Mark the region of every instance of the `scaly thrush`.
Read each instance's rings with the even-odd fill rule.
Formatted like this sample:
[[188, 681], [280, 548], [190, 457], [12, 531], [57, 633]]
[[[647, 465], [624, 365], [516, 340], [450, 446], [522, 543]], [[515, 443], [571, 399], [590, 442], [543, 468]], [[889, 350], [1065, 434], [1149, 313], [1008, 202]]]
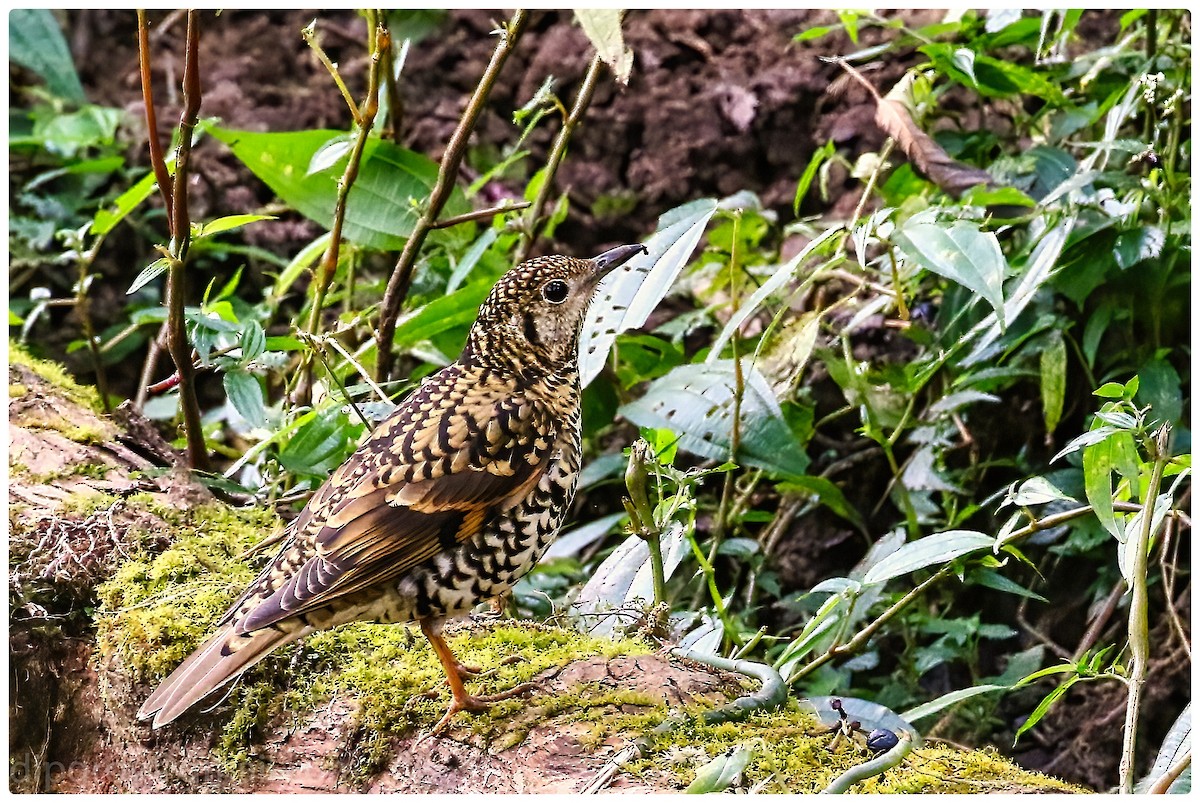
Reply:
[[156, 728], [174, 720], [195, 703], [237, 677], [275, 649], [315, 631], [355, 621], [418, 622], [444, 667], [453, 696], [451, 708], [433, 730], [438, 733], [458, 710], [478, 710], [523, 688], [488, 698], [467, 694], [459, 664], [440, 633], [445, 619], [467, 613], [478, 603], [505, 593], [535, 565], [557, 535], [573, 496], [580, 462], [580, 385], [577, 366], [579, 333], [595, 287], [604, 276], [646, 248], [627, 244], [588, 260], [551, 256], [527, 260], [503, 275], [484, 302], [459, 359], [423, 381], [320, 488], [285, 532], [283, 547], [221, 619], [214, 634], [172, 672], [139, 709], [138, 718], [151, 718]]

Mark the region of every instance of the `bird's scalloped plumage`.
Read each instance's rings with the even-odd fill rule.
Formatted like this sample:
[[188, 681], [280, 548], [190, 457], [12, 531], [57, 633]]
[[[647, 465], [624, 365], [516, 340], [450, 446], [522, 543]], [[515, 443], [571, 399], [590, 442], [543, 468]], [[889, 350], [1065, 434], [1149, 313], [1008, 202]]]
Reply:
[[503, 276], [482, 306], [461, 358], [429, 378], [395, 409], [348, 460], [330, 476], [286, 530], [283, 547], [221, 619], [215, 632], [154, 691], [138, 712], [159, 728], [284, 644], [316, 631], [352, 621], [419, 622], [446, 668], [455, 700], [450, 713], [483, 704], [463, 691], [458, 666], [439, 635], [441, 622], [504, 592], [533, 567], [555, 537], [572, 498], [579, 466], [580, 420], [577, 357], [579, 329], [596, 284], [603, 276], [644, 248], [624, 245], [590, 261], [557, 256], [526, 261]]

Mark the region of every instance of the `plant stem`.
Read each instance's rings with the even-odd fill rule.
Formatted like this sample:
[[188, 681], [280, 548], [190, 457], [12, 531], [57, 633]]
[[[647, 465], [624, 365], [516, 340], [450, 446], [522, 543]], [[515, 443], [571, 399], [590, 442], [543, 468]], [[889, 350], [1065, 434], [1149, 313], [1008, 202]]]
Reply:
[[[358, 176], [362, 158], [378, 108], [378, 87], [383, 52], [390, 49], [390, 33], [382, 19], [374, 29], [371, 45], [371, 59], [368, 71], [368, 86], [362, 106], [353, 112], [357, 133], [342, 176], [339, 182], [329, 242], [316, 272], [313, 297], [307, 329], [312, 336], [318, 334], [321, 313], [326, 295], [337, 269], [349, 193]], [[305, 354], [301, 368], [303, 379], [298, 386], [301, 398], [297, 402], [307, 405], [310, 400], [312, 385], [312, 369], [311, 354]], [[309, 40], [310, 45], [319, 51], [315, 41]]]
[[169, 216], [171, 237], [167, 289], [168, 324], [167, 345], [179, 375], [179, 395], [190, 466], [195, 469], [207, 470], [208, 462], [200, 412], [195, 392], [191, 350], [185, 327], [186, 262], [190, 243], [190, 220], [188, 210], [187, 186], [192, 139], [201, 103], [198, 57], [199, 24], [197, 11], [189, 10], [187, 16], [187, 41], [184, 60], [183, 99], [172, 189], [171, 211]]
[[603, 65], [602, 59], [596, 54], [590, 64], [571, 111], [565, 119], [553, 146], [537, 196], [526, 215], [520, 243], [516, 252], [516, 262], [526, 258], [538, 233], [546, 204], [553, 189], [554, 178], [560, 163], [565, 156], [568, 143], [575, 129], [581, 121], [589, 105]]
[[915, 746], [912, 734], [902, 729], [897, 736], [899, 740], [895, 746], [876, 758], [850, 768], [841, 774], [818, 794], [843, 794], [856, 784], [867, 779], [881, 774], [889, 769], [899, 765]]
[[1141, 527], [1129, 572], [1131, 593], [1128, 630], [1131, 661], [1127, 685], [1128, 691], [1121, 757], [1119, 767], [1121, 793], [1128, 794], [1133, 792], [1135, 750], [1142, 692], [1145, 684], [1150, 652], [1148, 613], [1148, 554], [1157, 497], [1165, 468], [1170, 459], [1167, 451], [1169, 426], [1163, 424], [1154, 437], [1152, 473], [1143, 500]]
[[952, 566], [948, 564], [911, 590], [855, 635], [850, 641], [843, 645], [832, 644], [825, 652], [786, 679], [789, 684], [801, 679], [835, 658], [850, 655], [862, 648], [879, 629], [903, 610], [930, 587], [948, 575]]
[[648, 443], [640, 438], [631, 446], [629, 460], [625, 475], [626, 487], [629, 493], [626, 508], [630, 516], [634, 533], [647, 542], [650, 555], [654, 592], [654, 605], [659, 605], [666, 600], [664, 564], [661, 547], [661, 533], [649, 501], [647, 489], [649, 463], [652, 458]]
[[393, 364], [393, 337], [401, 305], [408, 291], [417, 257], [427, 235], [433, 228], [454, 187], [460, 164], [466, 153], [468, 140], [502, 67], [517, 44], [527, 22], [527, 11], [517, 10], [504, 28], [490, 61], [465, 110], [443, 156], [435, 184], [390, 276], [380, 309], [378, 330], [376, 335], [377, 351], [376, 376], [380, 382], [386, 381], [391, 373]]
[[531, 203], [527, 201], [513, 202], [507, 200], [495, 206], [484, 209], [476, 210], [441, 220], [433, 224], [432, 228], [437, 229], [447, 228], [467, 222], [491, 217], [511, 211], [516, 211], [530, 207]]
[[356, 122], [359, 122], [358, 111], [352, 96], [341, 77], [337, 68], [332, 62], [317, 41], [315, 31], [316, 19], [301, 31], [302, 37], [330, 74]]
[[153, 98], [152, 78], [150, 65], [148, 27], [145, 11], [140, 8], [137, 12], [138, 27], [139, 65], [148, 136], [148, 145], [151, 164], [161, 194], [163, 198], [168, 220], [172, 218], [171, 178], [168, 172], [158, 134], [155, 106]]

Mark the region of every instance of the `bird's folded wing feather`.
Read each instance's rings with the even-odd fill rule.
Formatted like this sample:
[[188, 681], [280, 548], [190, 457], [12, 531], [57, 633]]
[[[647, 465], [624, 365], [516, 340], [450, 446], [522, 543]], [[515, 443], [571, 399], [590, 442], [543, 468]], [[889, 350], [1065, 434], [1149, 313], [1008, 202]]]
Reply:
[[413, 401], [402, 406], [318, 492], [295, 523], [293, 537], [226, 616], [240, 632], [249, 632], [325, 606], [334, 599], [396, 578], [440, 552], [450, 550], [478, 533], [489, 518], [527, 496], [549, 466], [556, 425], [549, 412], [525, 399], [506, 397], [472, 405], [460, 403], [449, 410], [421, 403], [420, 392]]

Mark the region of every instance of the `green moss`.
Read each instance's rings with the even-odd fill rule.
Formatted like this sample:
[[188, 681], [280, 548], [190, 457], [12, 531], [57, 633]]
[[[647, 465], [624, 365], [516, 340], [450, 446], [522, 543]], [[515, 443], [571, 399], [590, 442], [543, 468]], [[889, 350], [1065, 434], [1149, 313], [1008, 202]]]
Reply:
[[[55, 481], [69, 479], [75, 477], [95, 479], [103, 479], [112, 468], [108, 465], [98, 462], [80, 462], [66, 465], [56, 471], [37, 474], [32, 473], [25, 469], [26, 482], [31, 485], [39, 485], [48, 484]], [[17, 473], [10, 466], [10, 475]]]
[[[31, 370], [47, 382], [61, 391], [71, 400], [99, 414], [104, 412], [101, 400], [96, 390], [92, 387], [81, 385], [58, 363], [33, 357], [22, 345], [10, 339], [9, 343], [8, 358], [10, 365], [21, 365]], [[10, 384], [10, 396], [14, 394]]]
[[29, 391], [26, 386], [20, 383], [10, 383], [8, 387], [8, 393], [10, 400], [22, 397]]
[[[743, 773], [743, 786], [764, 792], [787, 793], [817, 793], [846, 770], [871, 758], [865, 748], [847, 742], [830, 752], [831, 734], [815, 717], [792, 700], [781, 711], [756, 713], [742, 723], [705, 724], [697, 710], [688, 710], [689, 718], [665, 734], [654, 734], [646, 721], [639, 723], [641, 733], [647, 733], [645, 756], [625, 768], [636, 775], [665, 774], [682, 788], [694, 781], [697, 769], [712, 759], [742, 745], [752, 748], [752, 758]], [[925, 747], [915, 750], [901, 766], [861, 783], [853, 791], [865, 793], [959, 793], [1034, 788], [1056, 792], [1076, 792], [1084, 790], [1040, 774], [1021, 769], [991, 750], [966, 752], [946, 747]], [[612, 724], [622, 730], [628, 723], [617, 722]]]
[[[217, 503], [182, 510], [164, 505], [154, 497], [140, 493], [129, 498], [128, 504], [141, 505], [168, 524], [179, 536], [172, 546], [156, 556], [141, 553], [119, 567], [111, 579], [99, 587], [98, 642], [103, 656], [114, 656], [141, 681], [157, 679], [169, 672], [200, 643], [216, 620], [255, 576], [255, 570], [239, 556], [279, 526], [277, 517], [267, 509], [239, 510]], [[91, 500], [81, 500], [80, 506], [92, 504]]]
[[[337, 760], [345, 781], [365, 782], [388, 763], [394, 737], [432, 726], [444, 713], [451, 698], [440, 665], [426, 639], [407, 626], [354, 624], [315, 634], [259, 665], [233, 691], [215, 752], [220, 766], [235, 774], [248, 767], [268, 723], [283, 711], [302, 723], [335, 697], [352, 702], [355, 711]], [[680, 712], [639, 691], [594, 684], [503, 701], [480, 713], [460, 714], [451, 727], [496, 753], [523, 741], [532, 727], [549, 721], [584, 724], [581, 746], [592, 750], [616, 734], [644, 740], [645, 756], [624, 769], [687, 785], [706, 761], [743, 744], [754, 748], [742, 785], [772, 792], [815, 793], [848, 768], [870, 758], [865, 749], [848, 743], [831, 752], [828, 730], [793, 700], [782, 711], [757, 713], [742, 723], [706, 724], [700, 715], [713, 705], [699, 701], [683, 709], [683, 721], [665, 734], [652, 733], [655, 726]], [[169, 672], [208, 634], [213, 623], [255, 574], [255, 568], [239, 556], [278, 525], [272, 514], [260, 510], [236, 511], [216, 504], [182, 512], [141, 499], [178, 531], [179, 539], [160, 555], [137, 554], [100, 588], [99, 638], [102, 652], [116, 656], [139, 679], [151, 681]], [[492, 670], [468, 683], [473, 693], [490, 694], [531, 680], [544, 671], [587, 657], [647, 654], [652, 649], [642, 641], [593, 638], [552, 626], [508, 621], [447, 628], [447, 641], [461, 662]], [[1019, 769], [991, 751], [964, 752], [936, 746], [915, 750], [903, 766], [863, 783], [855, 792], [964, 792], [1033, 787], [1054, 791], [1078, 791], [1071, 786]]]

